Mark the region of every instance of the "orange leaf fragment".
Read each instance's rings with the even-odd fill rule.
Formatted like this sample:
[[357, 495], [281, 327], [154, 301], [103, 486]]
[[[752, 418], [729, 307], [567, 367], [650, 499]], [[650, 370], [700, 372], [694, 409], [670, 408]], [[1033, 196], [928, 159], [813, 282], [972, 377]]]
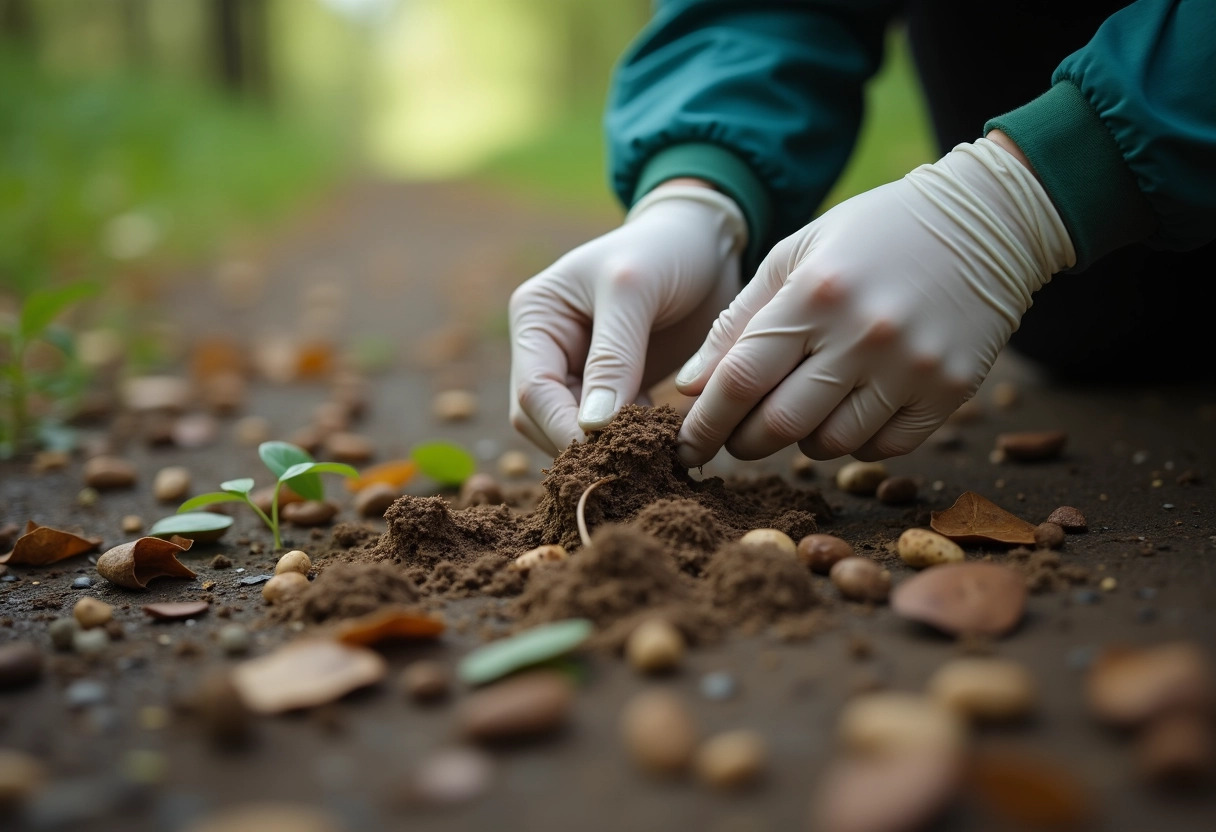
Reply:
[[338, 641], [351, 646], [366, 646], [390, 639], [430, 639], [439, 636], [446, 627], [442, 620], [400, 608], [387, 608], [342, 623], [335, 632]]
[[949, 509], [931, 514], [931, 529], [959, 543], [986, 543], [991, 542], [1015, 545], [1033, 545], [1035, 541], [1035, 526], [1001, 508], [987, 498], [970, 491], [963, 493]]
[[41, 525], [29, 520], [25, 532], [16, 542], [12, 551], [0, 556], [0, 563], [35, 565], [45, 565], [98, 549], [101, 544], [101, 538], [88, 538], [69, 532]]
[[191, 375], [196, 381], [205, 381], [217, 375], [235, 374], [242, 376], [246, 374], [249, 362], [244, 349], [234, 339], [224, 336], [204, 337], [195, 343], [191, 351], [190, 361]]
[[417, 471], [417, 464], [411, 459], [398, 459], [374, 465], [362, 471], [358, 478], [346, 479], [346, 486], [350, 492], [355, 493], [371, 485], [384, 483], [398, 490], [413, 478]]
[[335, 356], [333, 347], [330, 343], [323, 341], [313, 341], [299, 345], [296, 355], [296, 375], [301, 378], [316, 378], [326, 376], [333, 370], [335, 363]]
[[1094, 808], [1088, 788], [1076, 775], [1076, 768], [1064, 762], [1011, 746], [1000, 746], [976, 752], [968, 766], [968, 778], [972, 793], [988, 811], [1017, 828], [1071, 830], [1081, 828], [1093, 817]]

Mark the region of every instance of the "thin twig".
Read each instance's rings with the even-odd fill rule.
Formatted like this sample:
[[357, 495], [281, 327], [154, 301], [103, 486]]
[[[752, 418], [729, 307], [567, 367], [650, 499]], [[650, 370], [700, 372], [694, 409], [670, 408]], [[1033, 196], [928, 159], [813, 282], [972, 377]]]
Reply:
[[580, 497], [576, 510], [576, 518], [581, 541], [584, 547], [590, 547], [591, 543], [590, 536], [587, 529], [585, 518], [585, 507], [588, 496], [599, 486], [616, 478], [616, 476], [607, 476], [593, 483], [586, 488]]

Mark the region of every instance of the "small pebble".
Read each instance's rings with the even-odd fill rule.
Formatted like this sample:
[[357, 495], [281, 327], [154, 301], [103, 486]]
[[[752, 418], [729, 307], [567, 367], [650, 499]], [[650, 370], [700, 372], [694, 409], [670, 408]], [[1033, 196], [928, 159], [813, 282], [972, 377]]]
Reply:
[[91, 657], [99, 655], [109, 647], [111, 639], [108, 633], [104, 628], [99, 627], [94, 629], [76, 631], [73, 637], [73, 651], [82, 656]]
[[1064, 431], [1039, 431], [1035, 432], [1025, 432], [1003, 433], [996, 437], [996, 450], [1003, 452], [1007, 458], [1018, 461], [1041, 461], [1053, 459], [1060, 456], [1067, 442], [1068, 436]]
[[271, 427], [269, 421], [263, 417], [257, 416], [247, 416], [238, 420], [233, 427], [233, 434], [239, 444], [250, 447], [258, 445], [268, 440], [271, 435]]
[[222, 650], [229, 655], [240, 655], [248, 652], [251, 646], [252, 640], [248, 631], [242, 626], [238, 624], [228, 624], [221, 628], [216, 637]]
[[947, 563], [957, 563], [965, 560], [964, 552], [956, 543], [941, 535], [927, 529], [913, 528], [902, 533], [897, 543], [898, 553], [903, 561], [914, 568], [922, 568]]
[[491, 475], [484, 473], [475, 473], [465, 480], [461, 487], [459, 497], [459, 504], [464, 508], [483, 505], [502, 505], [505, 499], [500, 485]]
[[407, 697], [417, 702], [434, 702], [447, 696], [451, 687], [451, 675], [447, 667], [436, 660], [416, 660], [405, 667], [401, 674], [401, 686]]
[[734, 730], [715, 735], [704, 742], [696, 752], [694, 760], [694, 769], [701, 780], [711, 787], [726, 790], [739, 789], [755, 783], [762, 773], [767, 759], [767, 749], [763, 737], [753, 730]]
[[[0, 816], [8, 815], [20, 805], [27, 802], [42, 790], [48, 778], [46, 768], [38, 759], [27, 753], [14, 749], [0, 749]], [[19, 819], [14, 817], [15, 822]]]
[[312, 527], [325, 525], [331, 522], [338, 512], [338, 508], [333, 502], [323, 501], [307, 500], [302, 502], [290, 503], [280, 508], [280, 517], [291, 524], [301, 527]]
[[1058, 524], [1067, 534], [1087, 532], [1088, 526], [1086, 518], [1079, 509], [1069, 506], [1061, 506], [1051, 512], [1046, 522]]
[[103, 684], [94, 680], [82, 679], [71, 683], [64, 689], [64, 696], [67, 706], [74, 709], [78, 709], [100, 704], [106, 701], [108, 697], [108, 688]]
[[32, 644], [25, 642], [11, 642], [0, 646], [0, 690], [14, 689], [33, 683], [40, 678], [43, 668], [43, 659], [41, 651]]
[[813, 571], [820, 574], [828, 574], [836, 563], [854, 555], [853, 547], [841, 538], [826, 534], [812, 534], [804, 537], [797, 543], [796, 552], [799, 558]]
[[74, 617], [62, 617], [54, 620], [48, 625], [48, 633], [55, 649], [64, 652], [72, 649], [74, 636], [81, 629]]
[[675, 694], [664, 690], [652, 689], [637, 694], [625, 705], [620, 718], [620, 729], [625, 747], [636, 764], [648, 773], [659, 776], [671, 776], [684, 772], [691, 762], [697, 746], [697, 730], [683, 700]]
[[228, 569], [232, 567], [232, 560], [226, 556], [221, 554], [218, 554], [213, 557], [209, 563], [209, 568], [216, 570]]
[[898, 476], [896, 477], [889, 477], [881, 482], [876, 489], [876, 497], [880, 502], [890, 505], [899, 505], [912, 502], [916, 499], [918, 488], [915, 480], [909, 477]]
[[1174, 642], [1146, 648], [1108, 648], [1091, 667], [1087, 680], [1086, 693], [1091, 710], [1103, 721], [1122, 726], [1142, 725], [1165, 714], [1192, 710], [1209, 711], [1216, 696], [1216, 675], [1204, 649], [1192, 642]]
[[877, 692], [858, 695], [848, 702], [839, 719], [839, 735], [844, 748], [861, 755], [884, 756], [899, 753], [953, 752], [962, 749], [967, 735], [965, 723], [954, 712], [930, 698], [902, 692]]
[[1091, 589], [1085, 588], [1076, 589], [1072, 594], [1072, 599], [1074, 603], [1085, 605], [1089, 605], [1096, 604], [1100, 601], [1101, 597], [1099, 593]]
[[84, 481], [86, 486], [99, 490], [105, 490], [129, 488], [135, 485], [137, 478], [137, 472], [135, 466], [123, 458], [103, 455], [91, 458], [85, 462], [83, 469]]
[[480, 796], [488, 789], [494, 773], [494, 760], [486, 753], [472, 749], [454, 748], [437, 752], [424, 760], [412, 782], [412, 796], [425, 805], [450, 806], [468, 802]]
[[749, 546], [771, 546], [791, 555], [796, 555], [797, 547], [793, 540], [786, 534], [776, 529], [766, 528], [750, 530], [740, 538], [740, 543]]
[[979, 722], [1006, 722], [1021, 719], [1033, 709], [1037, 697], [1033, 677], [1023, 665], [1008, 659], [988, 657], [965, 657], [951, 660], [937, 670], [927, 684], [927, 693], [934, 699], [964, 717]]
[[654, 674], [668, 672], [678, 667], [682, 660], [685, 650], [685, 640], [680, 631], [663, 618], [650, 618], [637, 625], [629, 636], [625, 648], [626, 656], [634, 669], [644, 674]]
[[1151, 783], [1164, 786], [1198, 786], [1210, 781], [1216, 767], [1216, 741], [1211, 720], [1197, 713], [1179, 713], [1165, 716], [1155, 720], [1144, 729], [1137, 742], [1138, 767], [1143, 777]]
[[87, 576], [81, 576], [74, 579], [72, 583], [72, 587], [78, 589], [86, 589], [91, 587], [93, 583], [92, 579]]
[[573, 688], [565, 676], [552, 671], [531, 671], [494, 684], [471, 695], [463, 701], [458, 720], [462, 734], [469, 739], [480, 742], [497, 742], [552, 733], [566, 723], [574, 700]]
[[76, 502], [79, 506], [87, 508], [95, 506], [100, 499], [100, 493], [96, 488], [90, 487], [85, 487], [78, 492], [76, 496]]
[[500, 475], [506, 479], [517, 479], [525, 477], [534, 472], [529, 456], [524, 452], [516, 450], [510, 450], [502, 454], [498, 459], [497, 466]]
[[154, 497], [161, 503], [173, 503], [183, 501], [188, 494], [191, 486], [191, 475], [190, 470], [182, 466], [169, 466], [159, 470], [155, 476], [153, 486]]
[[1035, 528], [1034, 537], [1036, 546], [1047, 549], [1057, 549], [1064, 545], [1065, 539], [1065, 530], [1056, 523], [1048, 521], [1041, 524]]
[[306, 576], [298, 572], [286, 572], [277, 575], [268, 580], [263, 587], [261, 593], [263, 598], [267, 603], [275, 604], [308, 587], [309, 581]]
[[112, 619], [113, 607], [93, 597], [86, 596], [79, 599], [73, 607], [73, 615], [83, 629], [89, 629], [102, 626]]
[[337, 432], [329, 435], [326, 439], [324, 444], [326, 457], [334, 461], [351, 464], [360, 464], [368, 462], [375, 456], [375, 446], [371, 439], [363, 435], [349, 432]]
[[121, 528], [124, 534], [137, 534], [144, 528], [144, 522], [141, 516], [135, 515], [124, 515], [121, 521]]
[[891, 585], [891, 574], [872, 559], [859, 557], [848, 557], [838, 562], [831, 568], [829, 576], [833, 584], [846, 599], [860, 602], [881, 603], [888, 599]]
[[284, 554], [276, 563], [275, 574], [281, 575], [287, 572], [295, 572], [305, 576], [309, 574], [312, 566], [311, 561], [306, 553], [300, 550], [293, 550]]
[[837, 488], [848, 493], [864, 496], [874, 496], [879, 485], [889, 477], [886, 466], [879, 462], [867, 462], [856, 461], [845, 464], [837, 473], [835, 480]]
[[432, 405], [432, 411], [435, 417], [441, 421], [446, 422], [465, 421], [472, 418], [477, 412], [478, 402], [475, 394], [465, 390], [447, 390], [435, 395]]
[[354, 507], [359, 516], [367, 518], [382, 518], [387, 510], [399, 496], [397, 490], [387, 483], [375, 483], [357, 491], [354, 500]]
[[1109, 576], [1102, 579], [1099, 584], [1100, 589], [1105, 592], [1112, 592], [1117, 588], [1118, 582], [1114, 577]]
[[[267, 582], [276, 576], [269, 574], [260, 574], [247, 576], [240, 578], [236, 582], [238, 586], [253, 586], [262, 584]], [[244, 571], [243, 567], [234, 570], [239, 573]]]
[[724, 701], [734, 697], [739, 687], [734, 676], [725, 671], [713, 671], [703, 675], [699, 682], [699, 691], [703, 698], [712, 701]]

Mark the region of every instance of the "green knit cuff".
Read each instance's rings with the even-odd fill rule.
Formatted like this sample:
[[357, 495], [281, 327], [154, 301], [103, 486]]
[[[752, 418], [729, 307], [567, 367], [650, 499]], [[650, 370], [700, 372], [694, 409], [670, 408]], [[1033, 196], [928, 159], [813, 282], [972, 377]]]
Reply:
[[1060, 81], [1044, 94], [1021, 107], [991, 120], [984, 126], [984, 134], [995, 129], [1003, 132], [1020, 148], [1033, 167], [1068, 230], [1077, 253], [1076, 271], [1082, 270], [1107, 253], [1128, 244], [1145, 240], [1158, 224], [1111, 132], [1078, 87], [1069, 81]]
[[772, 219], [772, 206], [764, 185], [747, 164], [730, 151], [711, 143], [687, 143], [667, 147], [650, 158], [643, 169], [632, 197], [631, 205], [662, 182], [678, 177], [694, 177], [709, 181], [738, 204], [748, 222], [748, 243], [742, 265], [742, 273], [744, 284], [751, 279], [763, 255], [761, 248], [763, 242], [768, 236]]

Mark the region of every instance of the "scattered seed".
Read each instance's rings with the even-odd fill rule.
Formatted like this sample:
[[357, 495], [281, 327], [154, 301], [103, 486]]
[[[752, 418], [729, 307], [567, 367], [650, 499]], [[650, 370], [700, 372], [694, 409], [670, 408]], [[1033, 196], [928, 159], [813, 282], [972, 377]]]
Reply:
[[360, 434], [345, 432], [337, 432], [329, 435], [324, 443], [326, 456], [334, 461], [352, 464], [360, 464], [368, 462], [375, 456], [375, 450], [374, 443], [367, 437]]
[[6, 814], [30, 800], [42, 790], [48, 778], [48, 774], [42, 763], [34, 757], [22, 751], [14, 749], [0, 749], [0, 810]]
[[999, 409], [1006, 410], [1016, 407], [1020, 400], [1020, 392], [1017, 386], [1011, 382], [1006, 381], [998, 383], [993, 387], [991, 398], [992, 404]]
[[770, 528], [751, 529], [741, 537], [739, 542], [747, 546], [762, 547], [772, 547], [790, 555], [797, 555], [797, 546], [789, 535], [779, 530]]
[[952, 660], [941, 666], [930, 679], [926, 687], [929, 696], [965, 718], [980, 722], [1006, 722], [1021, 719], [1033, 709], [1036, 697], [1034, 679], [1024, 666], [1011, 660], [991, 657], [966, 657]]
[[846, 706], [839, 719], [838, 732], [842, 745], [850, 751], [863, 756], [888, 756], [904, 753], [919, 753], [954, 752], [962, 749], [967, 733], [965, 724], [954, 712], [930, 698], [909, 693], [889, 691], [864, 694], [854, 697]]
[[494, 760], [486, 753], [472, 749], [462, 748], [453, 748], [437, 752], [424, 760], [411, 784], [412, 797], [425, 805], [448, 806], [465, 803], [478, 797], [488, 789], [494, 773]]
[[307, 577], [312, 567], [311, 561], [306, 553], [300, 550], [292, 550], [280, 557], [275, 567], [275, 575], [281, 575], [288, 572], [295, 572]]
[[113, 607], [93, 597], [86, 596], [79, 599], [73, 607], [73, 614], [82, 629], [87, 629], [102, 626], [112, 619]]
[[151, 617], [160, 620], [172, 620], [193, 619], [203, 614], [209, 609], [210, 605], [208, 601], [196, 600], [198, 601], [164, 602], [149, 604], [142, 607], [143, 611]]
[[396, 489], [386, 483], [374, 483], [357, 491], [354, 501], [354, 507], [359, 516], [369, 518], [382, 518], [387, 510], [399, 496]]
[[996, 450], [1001, 451], [1010, 459], [1018, 461], [1041, 461], [1053, 459], [1059, 456], [1067, 442], [1068, 436], [1064, 431], [1048, 431], [1005, 433], [998, 435], [996, 441]]
[[338, 512], [338, 508], [333, 502], [307, 500], [302, 502], [288, 504], [280, 507], [280, 516], [286, 521], [296, 526], [303, 527], [314, 527], [329, 524]]
[[889, 476], [884, 464], [877, 462], [866, 462], [854, 461], [845, 465], [837, 472], [835, 480], [836, 484], [839, 489], [848, 493], [864, 496], [874, 496], [879, 485]]
[[854, 555], [853, 547], [841, 538], [826, 534], [812, 534], [804, 537], [797, 543], [796, 552], [799, 558], [813, 571], [820, 574], [828, 574], [837, 563]]
[[494, 742], [548, 734], [563, 726], [567, 720], [574, 700], [573, 689], [566, 676], [552, 671], [531, 671], [472, 694], [463, 703], [458, 717], [461, 733], [469, 739], [480, 742]]
[[528, 454], [517, 450], [508, 450], [498, 458], [497, 467], [500, 475], [507, 479], [518, 479], [533, 473], [533, 468]]
[[472, 418], [477, 412], [478, 404], [476, 395], [470, 391], [460, 390], [449, 390], [438, 393], [434, 398], [432, 405], [432, 411], [435, 417], [441, 421], [446, 422], [465, 421]]
[[679, 666], [682, 660], [685, 648], [684, 638], [678, 629], [662, 618], [650, 618], [637, 625], [629, 636], [625, 648], [626, 656], [634, 669], [644, 674], [651, 674], [668, 672]]
[[1086, 517], [1079, 509], [1069, 506], [1062, 506], [1052, 511], [1046, 522], [1057, 524], [1067, 533], [1082, 533], [1087, 531], [1088, 527]]
[[625, 747], [637, 765], [647, 772], [657, 776], [671, 776], [683, 772], [691, 763], [697, 744], [697, 730], [683, 700], [674, 694], [663, 690], [649, 690], [637, 694], [626, 704], [620, 719], [620, 729]]
[[63, 617], [53, 620], [48, 626], [48, 631], [52, 644], [57, 651], [65, 652], [72, 649], [74, 636], [80, 630], [80, 626], [74, 617]]
[[815, 465], [812, 459], [800, 453], [797, 453], [792, 457], [790, 467], [791, 473], [795, 478], [803, 480], [813, 479], [815, 472]]
[[252, 641], [251, 636], [245, 628], [238, 624], [228, 624], [221, 628], [217, 635], [218, 644], [227, 655], [238, 655], [246, 653], [250, 649]]
[[76, 503], [82, 507], [88, 508], [96, 505], [100, 499], [100, 494], [98, 490], [92, 487], [87, 487], [80, 490], [76, 496]]
[[401, 686], [407, 696], [417, 702], [433, 702], [447, 696], [451, 686], [451, 675], [447, 668], [439, 662], [431, 660], [419, 660], [411, 663], [401, 673]]
[[561, 562], [568, 560], [568, 554], [565, 548], [558, 544], [546, 544], [531, 550], [519, 556], [511, 563], [509, 568], [516, 571], [526, 571], [549, 564]]
[[25, 642], [14, 642], [0, 645], [0, 690], [7, 690], [25, 686], [39, 680], [43, 669], [43, 660], [41, 652], [32, 644]]
[[913, 528], [902, 533], [897, 544], [899, 555], [904, 562], [915, 568], [922, 568], [942, 564], [963, 562], [965, 558], [963, 550], [955, 543], [942, 535], [925, 529]]
[[881, 603], [887, 600], [890, 592], [891, 582], [890, 573], [873, 560], [860, 557], [848, 557], [836, 563], [830, 570], [829, 577], [843, 597], [849, 600], [872, 603]]
[[268, 420], [260, 416], [246, 416], [237, 421], [234, 425], [233, 430], [234, 437], [239, 444], [250, 447], [256, 446], [268, 440], [271, 435], [271, 426]]
[[308, 587], [309, 581], [306, 575], [293, 571], [275, 575], [268, 580], [263, 587], [261, 593], [263, 598], [267, 603], [275, 604]]
[[1036, 546], [1047, 549], [1057, 549], [1063, 546], [1065, 539], [1065, 530], [1055, 522], [1047, 521], [1035, 527], [1034, 537]]
[[189, 469], [182, 466], [170, 466], [159, 470], [155, 476], [153, 486], [154, 495], [157, 500], [163, 503], [175, 503], [184, 500], [189, 492], [191, 484], [191, 475]]
[[1175, 713], [1156, 719], [1147, 726], [1137, 743], [1138, 768], [1145, 779], [1153, 783], [1169, 786], [1189, 786], [1201, 785], [1210, 779], [1216, 762], [1216, 743], [1210, 718], [1194, 713]]
[[1148, 648], [1110, 648], [1092, 664], [1087, 681], [1086, 692], [1090, 707], [1099, 718], [1108, 723], [1126, 726], [1140, 725], [1166, 713], [1192, 710], [1203, 711], [1211, 709], [1216, 698], [1216, 684], [1212, 668], [1203, 650], [1190, 642], [1176, 642]]
[[100, 627], [89, 630], [78, 630], [73, 636], [73, 651], [80, 655], [88, 657], [100, 655], [109, 647], [111, 640], [106, 629]]
[[745, 730], [735, 730], [716, 735], [706, 740], [696, 752], [694, 760], [694, 769], [701, 780], [712, 787], [727, 790], [739, 789], [756, 783], [763, 771], [767, 758], [767, 747], [762, 736], [755, 731]]
[[1114, 591], [1117, 587], [1117, 580], [1113, 577], [1108, 576], [1102, 579], [1099, 585], [1100, 589], [1105, 592], [1109, 592]]
[[916, 481], [910, 477], [899, 476], [895, 477], [889, 477], [880, 482], [875, 492], [878, 500], [884, 504], [897, 505], [913, 502], [916, 498], [918, 489]]

